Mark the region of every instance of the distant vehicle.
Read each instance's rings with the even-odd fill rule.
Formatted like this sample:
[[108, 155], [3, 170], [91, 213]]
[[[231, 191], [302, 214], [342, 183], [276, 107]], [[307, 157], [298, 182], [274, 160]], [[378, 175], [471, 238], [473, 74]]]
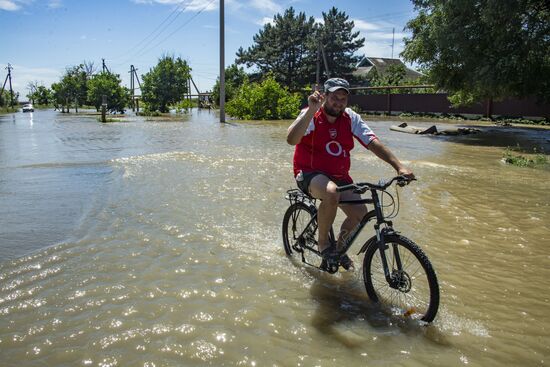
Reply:
[[34, 112], [34, 109], [32, 104], [30, 102], [29, 104], [25, 104], [22, 108], [22, 112]]

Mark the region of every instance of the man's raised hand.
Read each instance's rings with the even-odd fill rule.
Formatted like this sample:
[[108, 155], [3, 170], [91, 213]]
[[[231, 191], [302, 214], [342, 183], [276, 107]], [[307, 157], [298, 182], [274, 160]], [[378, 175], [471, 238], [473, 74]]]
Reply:
[[308, 104], [309, 108], [316, 112], [321, 106], [324, 100], [324, 96], [318, 89], [316, 85], [314, 92], [308, 97]]

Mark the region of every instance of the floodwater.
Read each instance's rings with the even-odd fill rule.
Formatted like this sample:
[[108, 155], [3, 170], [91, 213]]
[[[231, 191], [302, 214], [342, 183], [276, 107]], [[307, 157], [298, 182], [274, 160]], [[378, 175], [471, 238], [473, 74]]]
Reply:
[[[288, 261], [281, 243], [281, 221], [286, 208], [285, 191], [293, 186], [291, 171], [292, 148], [285, 143], [286, 122], [218, 124], [216, 114], [197, 111], [173, 121], [131, 121], [100, 124], [95, 117], [68, 115], [52, 111], [37, 111], [31, 114], [16, 113], [0, 116], [0, 362], [1, 366], [360, 366], [536, 366], [550, 363], [549, 327], [550, 171], [506, 166], [501, 160], [506, 145], [549, 150], [550, 130], [487, 127], [482, 134], [462, 137], [430, 137], [391, 132], [389, 121], [370, 121], [371, 127], [392, 150], [415, 171], [418, 181], [399, 191], [400, 211], [394, 227], [420, 244], [434, 264], [441, 286], [441, 307], [434, 323], [428, 326], [396, 318], [368, 302], [359, 272], [328, 275]], [[393, 175], [391, 168], [357, 145], [351, 162], [356, 180], [375, 180]], [[372, 232], [360, 235], [365, 241]], [[359, 265], [362, 258], [351, 255]]]

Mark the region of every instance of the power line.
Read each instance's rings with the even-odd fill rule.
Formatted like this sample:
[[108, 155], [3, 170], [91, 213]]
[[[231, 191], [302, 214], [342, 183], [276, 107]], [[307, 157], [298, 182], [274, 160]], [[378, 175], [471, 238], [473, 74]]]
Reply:
[[[188, 3], [184, 8], [180, 8], [183, 3], [188, 0], [184, 0], [177, 4], [173, 11], [150, 33], [124, 54], [127, 56], [129, 52], [131, 56], [120, 63], [114, 64], [118, 66], [125, 64], [130, 61], [133, 57], [135, 55], [144, 49], [167, 29], [188, 7], [192, 3]], [[179, 9], [178, 14], [162, 29], [155, 36], [154, 34], [161, 28], [163, 24], [167, 22]], [[141, 46], [140, 45], [153, 35], [154, 35], [151, 39]], [[121, 56], [114, 59], [114, 60], [118, 59], [124, 55]]]
[[[182, 0], [181, 2], [177, 4], [172, 12], [158, 25], [155, 29], [128, 51], [129, 52], [136, 48], [143, 42], [155, 33], [168, 19], [172, 17], [172, 15], [176, 13], [180, 7], [186, 0]], [[167, 27], [187, 8], [189, 4], [182, 9], [181, 10], [177, 16], [167, 25]], [[161, 30], [161, 32], [159, 34], [163, 32]]]
[[187, 25], [195, 18], [203, 12], [211, 4], [217, 0], [211, 0], [211, 1], [207, 3], [204, 7], [197, 12], [183, 24], [175, 30], [162, 40], [152, 47], [144, 51], [137, 55], [135, 56], [138, 57], [147, 53], [158, 46], [164, 42]]

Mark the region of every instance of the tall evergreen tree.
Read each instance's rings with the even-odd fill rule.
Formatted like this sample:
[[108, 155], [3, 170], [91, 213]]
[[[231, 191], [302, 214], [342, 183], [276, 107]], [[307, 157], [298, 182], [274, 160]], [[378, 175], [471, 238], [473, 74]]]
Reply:
[[318, 27], [317, 34], [318, 40], [322, 43], [327, 61], [329, 71], [332, 77], [341, 77], [353, 80], [352, 72], [355, 70], [355, 65], [360, 61], [360, 57], [355, 54], [360, 48], [364, 46], [365, 39], [359, 37], [360, 31], [353, 32], [354, 22], [349, 20], [349, 16], [344, 12], [338, 11], [337, 7], [333, 7], [327, 13], [323, 12], [323, 23]]
[[313, 57], [311, 50], [314, 22], [313, 17], [307, 18], [303, 11], [296, 15], [295, 8], [291, 7], [282, 14], [276, 14], [273, 19], [273, 25], [268, 23], [253, 37], [254, 45], [245, 50], [241, 47], [237, 53], [237, 64], [244, 64], [248, 67], [256, 67], [261, 74], [266, 74], [271, 71], [277, 81], [292, 90], [297, 90], [310, 83], [310, 73]]

